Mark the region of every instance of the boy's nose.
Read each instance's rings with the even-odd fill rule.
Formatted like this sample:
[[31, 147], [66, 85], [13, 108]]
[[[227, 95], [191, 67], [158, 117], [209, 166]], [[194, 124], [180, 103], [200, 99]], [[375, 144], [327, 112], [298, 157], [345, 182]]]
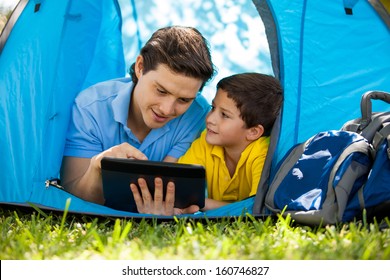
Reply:
[[215, 121], [215, 117], [214, 119], [215, 114], [214, 113], [216, 112], [211, 111], [207, 114], [206, 119], [206, 123], [207, 123], [213, 124]]

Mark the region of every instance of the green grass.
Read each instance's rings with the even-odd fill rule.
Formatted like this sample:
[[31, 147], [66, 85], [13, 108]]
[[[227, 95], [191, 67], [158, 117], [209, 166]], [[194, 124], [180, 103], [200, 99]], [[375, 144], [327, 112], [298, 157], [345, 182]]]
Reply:
[[288, 218], [259, 220], [249, 216], [232, 219], [226, 219], [207, 221], [182, 218], [167, 222], [152, 220], [120, 219], [73, 215], [68, 213], [63, 214], [44, 212], [38, 209], [29, 212], [18, 209], [0, 208], [0, 228], [1, 234], [0, 259], [43, 260], [59, 259], [63, 260], [102, 259], [151, 259], [212, 260], [231, 259], [250, 260], [254, 259], [277, 260], [295, 259], [300, 260], [310, 259], [317, 260], [339, 260], [344, 259], [353, 260], [358, 259], [385, 260], [390, 259], [390, 220], [384, 220], [384, 227], [377, 224], [360, 222], [331, 226], [311, 228], [306, 226], [297, 226]]

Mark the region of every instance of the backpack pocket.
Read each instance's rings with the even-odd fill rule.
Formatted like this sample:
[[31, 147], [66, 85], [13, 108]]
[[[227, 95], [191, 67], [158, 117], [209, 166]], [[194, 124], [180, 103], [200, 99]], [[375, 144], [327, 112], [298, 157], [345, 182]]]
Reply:
[[316, 225], [321, 223], [332, 224], [340, 222], [350, 195], [358, 191], [364, 183], [371, 166], [371, 147], [365, 138], [356, 133], [343, 131], [331, 130], [316, 134], [304, 143], [296, 146], [287, 153], [278, 166], [278, 170], [271, 183], [265, 201], [266, 207], [273, 212], [280, 212], [284, 210], [284, 215], [290, 214], [298, 222]]

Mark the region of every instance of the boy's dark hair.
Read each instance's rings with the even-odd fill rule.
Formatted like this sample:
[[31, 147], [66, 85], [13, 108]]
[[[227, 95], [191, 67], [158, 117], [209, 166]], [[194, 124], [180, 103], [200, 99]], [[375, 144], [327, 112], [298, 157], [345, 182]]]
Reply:
[[283, 90], [278, 80], [272, 76], [258, 73], [242, 73], [226, 77], [220, 80], [217, 85], [217, 89], [224, 90], [229, 98], [233, 99], [240, 112], [241, 117], [245, 123], [247, 128], [255, 126], [259, 124], [264, 127], [264, 136], [269, 136], [273, 125], [283, 103]]
[[[169, 67], [174, 73], [183, 74], [189, 77], [200, 79], [203, 81], [200, 91], [204, 87], [205, 83], [211, 79], [215, 72], [210, 53], [209, 46], [207, 41], [198, 30], [192, 27], [174, 26], [170, 26], [159, 29], [153, 33], [151, 37], [140, 51], [144, 61], [143, 70], [144, 74], [151, 70], [155, 70], [159, 64], [163, 64]], [[130, 74], [134, 83], [138, 82], [135, 72], [135, 62], [130, 68]]]

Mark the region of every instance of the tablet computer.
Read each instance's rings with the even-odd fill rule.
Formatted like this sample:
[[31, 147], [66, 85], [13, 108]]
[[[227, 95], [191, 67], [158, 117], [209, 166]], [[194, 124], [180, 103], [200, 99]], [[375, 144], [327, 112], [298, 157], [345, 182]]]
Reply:
[[101, 166], [103, 185], [103, 190], [106, 206], [115, 209], [133, 212], [137, 212], [136, 206], [130, 186], [130, 183], [135, 183], [138, 187], [138, 178], [144, 178], [147, 182], [150, 193], [154, 198], [154, 177], [160, 177], [163, 181], [163, 196], [165, 199], [167, 183], [171, 181], [175, 183], [175, 208], [185, 208], [191, 205], [198, 205], [200, 209], [204, 207], [205, 203], [206, 181], [204, 166], [197, 165], [161, 162], [145, 160], [128, 159], [104, 157], [101, 162]]

